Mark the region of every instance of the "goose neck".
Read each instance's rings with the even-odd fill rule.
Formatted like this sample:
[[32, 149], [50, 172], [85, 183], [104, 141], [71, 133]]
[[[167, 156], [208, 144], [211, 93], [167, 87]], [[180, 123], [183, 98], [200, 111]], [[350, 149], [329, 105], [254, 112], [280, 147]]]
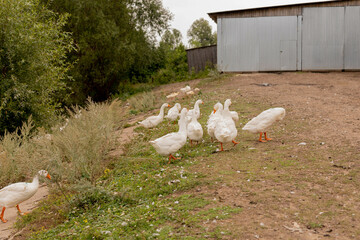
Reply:
[[38, 186], [39, 184], [39, 178], [38, 173], [33, 179], [32, 183], [31, 184], [35, 186]]
[[179, 121], [179, 132], [185, 132], [185, 134], [187, 130], [187, 126], [185, 116], [183, 119], [182, 117]]
[[165, 106], [163, 105], [160, 109], [160, 111], [159, 116], [162, 117], [164, 116], [164, 110]]

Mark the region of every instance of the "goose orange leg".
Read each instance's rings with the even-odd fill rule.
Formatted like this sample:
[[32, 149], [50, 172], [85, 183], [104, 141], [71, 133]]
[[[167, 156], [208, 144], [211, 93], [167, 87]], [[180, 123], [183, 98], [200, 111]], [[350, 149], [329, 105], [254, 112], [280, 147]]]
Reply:
[[273, 139], [271, 138], [267, 138], [267, 136], [266, 132], [264, 132], [265, 140], [269, 141]]
[[169, 165], [171, 163], [171, 159], [177, 160], [181, 158], [175, 158], [171, 153], [169, 156], [169, 163], [168, 161]]
[[192, 140], [190, 140], [191, 147], [192, 145], [193, 147], [192, 143]]
[[0, 218], [4, 224], [5, 223], [8, 221], [3, 218], [4, 214], [6, 208], [4, 206], [3, 208], [0, 216]]
[[220, 141], [221, 146], [221, 150], [219, 151], [224, 151], [223, 147], [223, 143], [221, 142]]
[[235, 142], [233, 139], [232, 142], [234, 145], [234, 146], [238, 144], [240, 142]]
[[263, 132], [260, 132], [259, 142], [266, 142], [266, 140], [262, 140], [262, 136]]
[[19, 205], [16, 205], [16, 207], [18, 210], [20, 214], [21, 215], [25, 215], [29, 213], [27, 212], [23, 213], [23, 211], [22, 213], [19, 207]]

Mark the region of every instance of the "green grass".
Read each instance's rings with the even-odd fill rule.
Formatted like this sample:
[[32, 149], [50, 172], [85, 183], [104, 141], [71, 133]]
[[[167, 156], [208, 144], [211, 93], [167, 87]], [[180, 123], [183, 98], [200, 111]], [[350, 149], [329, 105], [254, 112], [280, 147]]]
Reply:
[[[96, 187], [73, 197], [69, 208], [64, 214], [67, 221], [50, 230], [40, 230], [32, 235], [32, 239], [59, 239], [66, 238], [85, 239], [122, 238], [126, 237], [135, 238], [145, 238], [176, 239], [184, 237], [198, 239], [206, 236], [229, 235], [230, 233], [219, 228], [206, 232], [203, 225], [203, 221], [222, 220], [240, 212], [241, 208], [230, 206], [217, 206], [205, 196], [189, 194], [181, 194], [193, 190], [196, 186], [208, 184], [204, 173], [193, 172], [192, 168], [203, 162], [204, 158], [213, 157], [213, 153], [218, 147], [216, 143], [211, 143], [204, 127], [204, 142], [192, 147], [187, 143], [177, 154], [183, 159], [175, 161], [169, 165], [167, 157], [161, 156], [152, 148], [148, 142], [169, 132], [178, 131], [178, 126], [164, 121], [156, 129], [147, 129], [140, 127], [135, 129], [137, 135], [126, 147], [125, 155], [120, 157], [108, 167], [97, 181]], [[195, 101], [199, 98], [207, 99], [207, 103], [201, 106], [203, 115], [200, 120], [202, 126], [206, 125], [207, 117], [216, 102], [205, 95], [194, 98], [186, 99], [181, 103], [183, 107], [192, 108]]]

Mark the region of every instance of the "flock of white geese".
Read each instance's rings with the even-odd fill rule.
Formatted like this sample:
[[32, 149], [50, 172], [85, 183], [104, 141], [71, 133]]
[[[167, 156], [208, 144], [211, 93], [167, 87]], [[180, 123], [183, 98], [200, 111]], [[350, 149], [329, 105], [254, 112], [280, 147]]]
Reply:
[[[178, 122], [179, 128], [178, 132], [172, 132], [150, 142], [159, 154], [169, 156], [169, 164], [172, 159], [177, 159], [172, 155], [186, 144], [187, 138], [189, 138], [191, 146], [193, 141], [199, 142], [203, 137], [203, 129], [198, 120], [200, 116], [200, 104], [204, 104], [202, 100], [196, 100], [194, 108], [188, 111], [186, 108], [181, 109], [181, 105], [177, 103], [170, 109], [165, 117], [171, 121], [175, 121], [180, 117]], [[220, 151], [224, 151], [223, 147], [223, 143], [233, 142], [234, 146], [239, 143], [235, 141], [237, 134], [236, 122], [239, 118], [237, 111], [230, 111], [231, 100], [227, 99], [223, 105], [219, 102], [214, 105], [214, 109], [209, 116], [207, 123], [207, 131], [213, 141], [215, 137], [220, 143], [221, 147]], [[9, 185], [0, 190], [0, 205], [2, 208], [0, 218], [3, 223], [8, 222], [4, 217], [5, 209], [9, 207], [17, 207], [20, 214], [27, 214], [20, 211], [19, 204], [33, 196], [39, 188], [39, 176], [51, 178], [49, 174], [46, 170], [40, 170], [31, 183], [21, 182]], [[264, 142], [272, 139], [267, 137], [266, 130], [275, 122], [284, 118], [285, 114], [285, 108], [271, 108], [261, 113], [246, 124], [242, 129], [255, 133], [260, 133], [259, 141]], [[165, 102], [161, 107], [159, 115], [155, 116], [151, 116], [138, 123], [146, 128], [153, 128], [163, 121], [165, 108], [171, 106]], [[265, 138], [262, 138], [263, 133]]]
[[[193, 141], [199, 142], [203, 137], [203, 129], [198, 120], [200, 116], [200, 104], [204, 104], [202, 100], [197, 100], [195, 103], [194, 108], [188, 111], [185, 107], [181, 109], [181, 105], [177, 103], [169, 110], [166, 117], [164, 112], [166, 107], [170, 107], [170, 105], [165, 103], [161, 106], [159, 115], [149, 117], [138, 123], [145, 128], [154, 128], [166, 118], [172, 121], [176, 121], [179, 116], [180, 118], [178, 122], [179, 128], [178, 132], [169, 133], [150, 142], [150, 143], [160, 155], [169, 156], [169, 164], [172, 159], [178, 159], [173, 156], [173, 154], [183, 147], [186, 143], [188, 137], [192, 146]], [[235, 141], [237, 134], [236, 122], [240, 119], [236, 111], [230, 111], [231, 100], [227, 99], [223, 105], [219, 102], [214, 105], [214, 109], [209, 116], [207, 123], [207, 131], [212, 140], [215, 138], [220, 142], [220, 151], [224, 151], [223, 147], [223, 143], [227, 143], [231, 142], [235, 145], [239, 143]], [[242, 129], [254, 133], [260, 133], [259, 142], [265, 142], [271, 140], [267, 135], [266, 130], [275, 122], [281, 120], [285, 117], [285, 109], [280, 107], [267, 109], [248, 122]], [[262, 137], [264, 134], [264, 141]]]

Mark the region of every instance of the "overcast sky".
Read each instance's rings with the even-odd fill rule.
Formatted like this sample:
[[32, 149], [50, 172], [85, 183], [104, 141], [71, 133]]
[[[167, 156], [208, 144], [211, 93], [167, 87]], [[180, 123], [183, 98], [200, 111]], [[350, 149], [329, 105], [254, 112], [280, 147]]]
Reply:
[[209, 21], [213, 31], [217, 29], [216, 23], [209, 17], [207, 13], [248, 8], [253, 8], [265, 6], [285, 5], [288, 4], [311, 2], [317, 2], [321, 0], [163, 0], [164, 7], [168, 9], [174, 16], [174, 17], [171, 23], [171, 27], [180, 30], [183, 36], [183, 41], [185, 45], [188, 45], [187, 38], [187, 32], [193, 22], [199, 18], [203, 18]]

